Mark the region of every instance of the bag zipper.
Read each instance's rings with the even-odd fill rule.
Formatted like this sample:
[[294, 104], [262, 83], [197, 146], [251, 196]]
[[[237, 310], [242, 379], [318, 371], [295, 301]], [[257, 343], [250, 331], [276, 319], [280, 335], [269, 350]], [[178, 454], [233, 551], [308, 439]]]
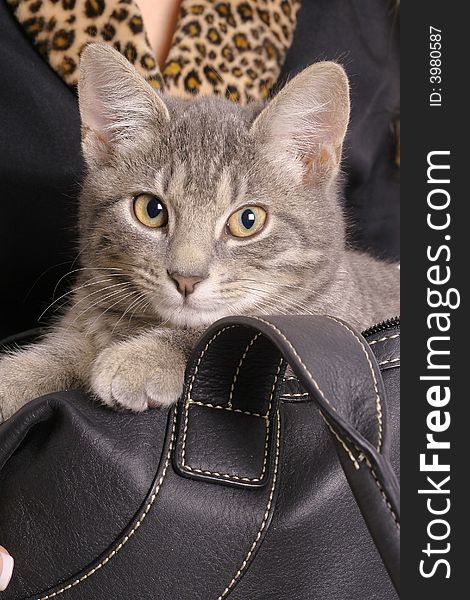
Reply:
[[365, 338], [387, 330], [400, 326], [400, 318], [401, 317], [398, 316], [385, 320], [375, 325], [374, 325], [362, 332], [362, 336]]

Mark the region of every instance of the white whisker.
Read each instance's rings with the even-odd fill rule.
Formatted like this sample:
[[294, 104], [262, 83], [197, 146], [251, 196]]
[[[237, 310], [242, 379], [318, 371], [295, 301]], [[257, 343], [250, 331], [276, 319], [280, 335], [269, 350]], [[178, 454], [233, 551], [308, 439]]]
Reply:
[[314, 295], [318, 295], [318, 293], [311, 289], [306, 287], [300, 286], [296, 284], [291, 284], [279, 282], [279, 283], [268, 282], [263, 280], [259, 280], [244, 278], [235, 280], [233, 283], [244, 282], [254, 283], [277, 288], [280, 291], [284, 287], [290, 288], [298, 290], [306, 291]]
[[60, 301], [60, 300], [81, 289], [88, 287], [92, 285], [96, 285], [110, 281], [112, 280], [109, 276], [105, 279], [96, 281], [92, 281], [75, 288], [73, 288], [56, 299], [51, 303], [48, 306], [40, 315], [37, 320], [40, 321], [50, 308]]
[[136, 299], [132, 300], [128, 306], [115, 324], [112, 330], [111, 335], [112, 336], [120, 322], [124, 319], [125, 315], [137, 304], [137, 305], [142, 302], [142, 299], [146, 300], [146, 296], [143, 295], [145, 294], [139, 293]]
[[[139, 292], [133, 291], [131, 291], [123, 296], [123, 297], [118, 298], [118, 300], [109, 306], [96, 317], [88, 327], [86, 332], [85, 335], [88, 335], [90, 331], [93, 327], [97, 321], [98, 321], [110, 310], [115, 306], [121, 303], [128, 298], [138, 293]], [[119, 290], [120, 293], [123, 290]]]
[[131, 285], [130, 282], [124, 289], [124, 287], [116, 291], [116, 290], [104, 296], [97, 299], [89, 306], [84, 310], [78, 313], [73, 321], [69, 325], [69, 327], [73, 325], [82, 317], [91, 310], [97, 307], [118, 295], [125, 293]]
[[65, 278], [70, 275], [75, 273], [78, 272], [89, 270], [103, 270], [122, 271], [122, 269], [115, 268], [109, 267], [82, 267], [70, 271], [63, 275], [58, 281], [55, 286], [53, 293], [53, 297], [54, 297], [58, 287], [63, 280]]

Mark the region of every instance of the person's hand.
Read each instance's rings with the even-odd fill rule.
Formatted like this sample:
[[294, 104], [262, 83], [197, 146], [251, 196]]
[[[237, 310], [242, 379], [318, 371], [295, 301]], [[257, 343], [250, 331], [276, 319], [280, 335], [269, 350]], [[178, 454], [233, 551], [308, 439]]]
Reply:
[[0, 546], [0, 592], [6, 589], [10, 581], [12, 575], [14, 564], [14, 560], [8, 552], [4, 547]]

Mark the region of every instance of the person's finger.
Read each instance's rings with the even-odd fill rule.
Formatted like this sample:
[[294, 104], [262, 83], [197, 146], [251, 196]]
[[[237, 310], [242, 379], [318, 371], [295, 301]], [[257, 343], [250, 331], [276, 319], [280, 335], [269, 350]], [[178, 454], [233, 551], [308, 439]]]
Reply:
[[13, 571], [14, 564], [14, 560], [8, 552], [3, 546], [0, 546], [0, 591], [4, 591], [7, 587], [10, 581]]

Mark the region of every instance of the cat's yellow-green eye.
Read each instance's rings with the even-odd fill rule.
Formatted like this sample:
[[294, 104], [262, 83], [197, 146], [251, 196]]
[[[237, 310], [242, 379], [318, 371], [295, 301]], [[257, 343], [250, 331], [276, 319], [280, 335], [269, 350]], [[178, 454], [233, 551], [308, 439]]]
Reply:
[[266, 221], [267, 215], [266, 211], [262, 208], [258, 206], [245, 206], [232, 214], [227, 223], [227, 229], [232, 236], [240, 238], [246, 238], [252, 236], [260, 231], [263, 227]]
[[133, 205], [134, 213], [137, 219], [144, 225], [150, 228], [161, 228], [167, 225], [168, 221], [168, 212], [162, 201], [157, 197], [146, 193], [135, 196]]

